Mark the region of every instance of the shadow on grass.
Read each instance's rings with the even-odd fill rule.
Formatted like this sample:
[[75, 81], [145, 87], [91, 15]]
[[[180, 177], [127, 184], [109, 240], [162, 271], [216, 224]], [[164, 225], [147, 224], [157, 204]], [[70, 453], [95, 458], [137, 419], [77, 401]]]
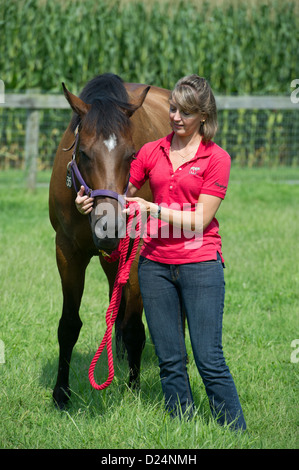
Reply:
[[[129, 375], [128, 363], [126, 357], [122, 358], [117, 357], [114, 343], [113, 347], [114, 378], [110, 386], [103, 390], [96, 390], [91, 386], [88, 376], [89, 367], [94, 355], [95, 351], [81, 352], [75, 346], [72, 356], [70, 367], [70, 382], [71, 396], [66, 408], [69, 411], [88, 410], [90, 414], [95, 416], [102, 415], [108, 412], [111, 408], [116, 407], [123, 403], [124, 397], [127, 395], [138, 398], [146, 405], [151, 407], [159, 402], [163, 402], [163, 396], [160, 383], [158, 363], [152, 343], [147, 340], [142, 356], [141, 372], [140, 379], [140, 387], [131, 390], [128, 385]], [[42, 387], [49, 390], [54, 388], [56, 381], [58, 365], [58, 354], [57, 357], [49, 359], [43, 366], [39, 381]], [[95, 368], [95, 379], [98, 384], [105, 382], [108, 376], [108, 362], [106, 350], [105, 348]]]

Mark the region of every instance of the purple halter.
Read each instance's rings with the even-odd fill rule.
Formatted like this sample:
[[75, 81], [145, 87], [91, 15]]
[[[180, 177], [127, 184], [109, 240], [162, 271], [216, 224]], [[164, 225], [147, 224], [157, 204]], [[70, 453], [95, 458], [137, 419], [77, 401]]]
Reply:
[[116, 192], [111, 190], [99, 189], [93, 190], [87, 185], [82, 176], [76, 162], [76, 152], [79, 139], [79, 135], [78, 126], [75, 132], [75, 140], [71, 147], [64, 149], [65, 151], [69, 150], [74, 147], [72, 155], [72, 159], [67, 166], [67, 170], [66, 185], [70, 188], [74, 186], [76, 193], [78, 190], [76, 183], [76, 178], [80, 184], [84, 186], [85, 190], [85, 194], [93, 198], [99, 196], [107, 197], [115, 199], [124, 207], [125, 203], [124, 197], [127, 193], [129, 182], [129, 178], [124, 195], [121, 195]]

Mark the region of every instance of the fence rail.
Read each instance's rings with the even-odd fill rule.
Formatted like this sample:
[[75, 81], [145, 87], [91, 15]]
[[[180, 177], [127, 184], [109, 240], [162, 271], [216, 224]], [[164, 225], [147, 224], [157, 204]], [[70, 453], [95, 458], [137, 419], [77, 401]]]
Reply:
[[[217, 107], [219, 110], [224, 109], [295, 109], [295, 104], [291, 101], [290, 97], [284, 96], [216, 96]], [[10, 94], [5, 94], [5, 103], [0, 104], [0, 107], [9, 108], [22, 108], [38, 110], [45, 109], [69, 109], [69, 105], [64, 96], [62, 95], [31, 93], [23, 94]]]
[[[268, 120], [265, 125], [265, 131], [263, 136], [257, 138], [271, 141], [277, 140], [282, 136], [275, 130], [275, 126], [280, 125], [284, 119], [281, 114], [278, 118], [277, 112], [295, 112], [295, 117], [292, 113], [292, 118], [288, 118], [292, 124], [294, 120], [298, 122], [299, 114], [299, 104], [294, 104], [288, 96], [216, 96], [217, 107], [219, 111], [227, 112], [230, 110], [239, 110], [239, 113], [227, 131], [227, 135], [223, 138], [226, 146], [229, 133], [235, 135], [236, 141], [240, 140], [239, 135], [248, 133], [248, 127], [244, 128], [244, 122], [248, 120], [251, 134], [247, 139], [252, 142], [244, 147], [244, 142], [240, 142], [240, 152], [246, 152], [250, 154], [251, 150], [245, 149], [249, 145], [256, 145], [253, 141], [252, 135], [256, 130], [251, 128], [255, 126], [258, 131], [257, 119], [254, 115], [247, 117], [240, 110], [271, 110], [273, 114]], [[0, 104], [0, 111], [2, 107], [7, 110], [26, 110], [23, 138], [24, 141], [22, 147], [24, 150], [24, 165], [28, 188], [33, 190], [36, 185], [36, 180], [38, 168], [37, 163], [39, 153], [40, 139], [40, 135], [41, 113], [46, 110], [70, 110], [69, 104], [63, 95], [47, 94], [43, 94], [30, 91], [24, 94], [10, 93], [5, 93], [5, 102]], [[293, 129], [291, 129], [292, 139], [292, 155], [299, 155], [299, 150], [298, 146], [299, 136], [295, 134]], [[273, 153], [268, 144], [264, 142], [254, 149], [255, 153], [260, 151], [261, 148], [270, 153]], [[222, 128], [228, 127], [227, 122], [231, 121], [231, 115], [222, 124]], [[285, 151], [285, 142], [283, 145], [279, 144], [281, 150], [277, 151], [277, 154]], [[4, 128], [7, 124], [4, 119], [2, 119]], [[236, 125], [240, 125], [240, 129], [236, 130]], [[285, 127], [289, 127], [285, 123]]]

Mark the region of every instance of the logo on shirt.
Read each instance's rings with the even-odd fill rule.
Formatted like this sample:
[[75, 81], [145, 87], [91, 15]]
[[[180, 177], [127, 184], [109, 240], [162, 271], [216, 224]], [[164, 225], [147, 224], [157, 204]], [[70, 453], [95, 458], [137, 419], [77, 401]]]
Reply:
[[219, 184], [218, 182], [213, 183], [220, 188], [222, 189], [226, 189], [227, 187], [227, 186]]
[[196, 175], [197, 173], [200, 169], [200, 167], [196, 167], [194, 166], [190, 168], [189, 173], [190, 174]]

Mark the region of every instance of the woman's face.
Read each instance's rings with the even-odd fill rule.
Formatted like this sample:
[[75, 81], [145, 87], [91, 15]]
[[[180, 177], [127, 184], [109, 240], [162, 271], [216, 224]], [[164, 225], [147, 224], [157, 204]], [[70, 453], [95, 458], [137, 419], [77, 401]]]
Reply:
[[171, 99], [170, 102], [169, 115], [171, 128], [178, 136], [183, 137], [187, 137], [199, 132], [200, 124], [203, 119], [200, 113], [196, 113], [190, 114], [187, 113], [177, 105], [174, 99]]

